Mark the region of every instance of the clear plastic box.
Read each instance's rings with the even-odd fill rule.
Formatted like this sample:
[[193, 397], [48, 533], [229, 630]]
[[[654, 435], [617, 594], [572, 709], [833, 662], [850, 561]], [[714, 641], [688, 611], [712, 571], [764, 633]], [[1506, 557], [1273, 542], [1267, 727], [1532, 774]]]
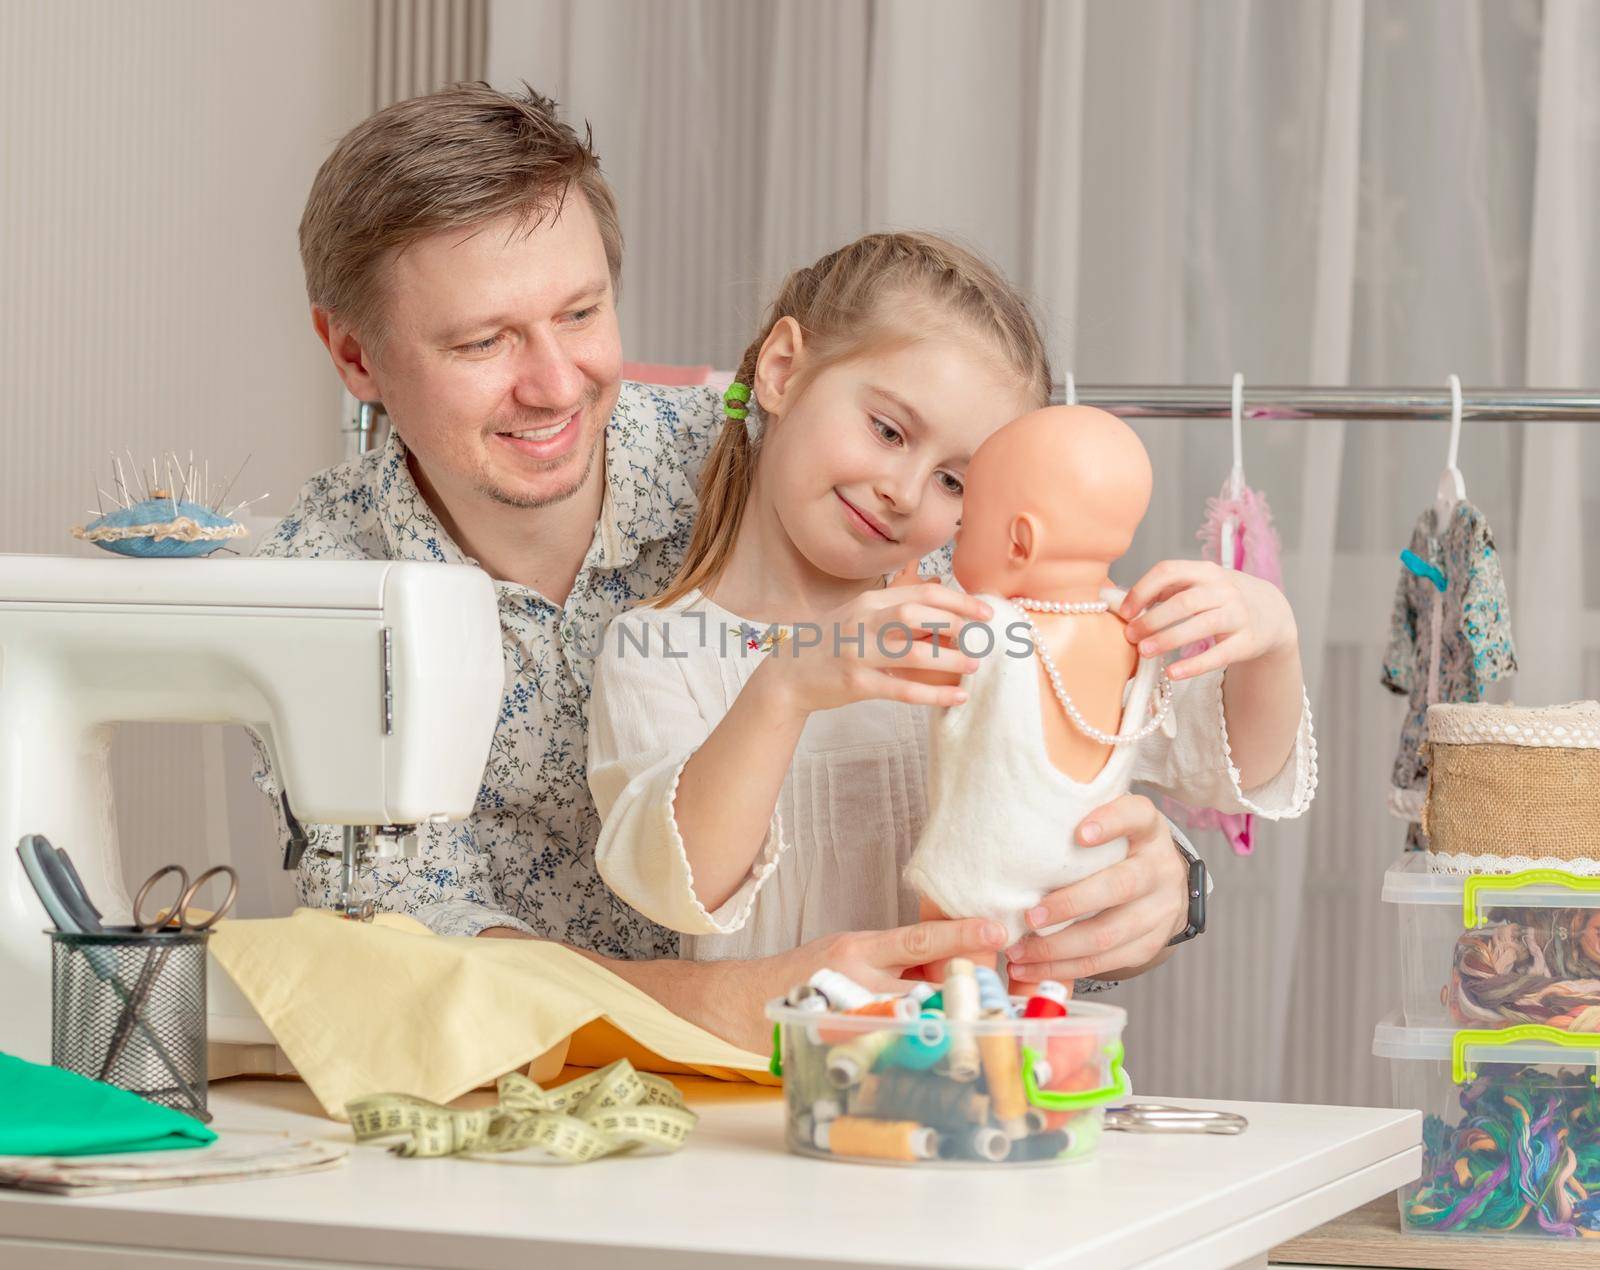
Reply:
[[[898, 1018], [804, 1009], [779, 1001], [768, 1003], [767, 1016], [775, 1022], [773, 1071], [784, 1076], [788, 1147], [797, 1153], [821, 1158], [923, 1166], [1010, 1167], [1064, 1162], [1089, 1156], [1098, 1146], [1106, 1106], [1129, 1095], [1128, 1077], [1122, 1066], [1125, 1010], [1106, 1004], [1071, 1001], [1067, 1018], [988, 1017], [961, 1023], [932, 1011]], [[1012, 997], [1012, 1009], [1024, 1008], [1024, 999]]]
[[1372, 1052], [1390, 1060], [1396, 1102], [1424, 1112], [1422, 1176], [1397, 1192], [1403, 1229], [1411, 1233], [1475, 1235], [1498, 1234], [1570, 1240], [1600, 1234], [1600, 1038], [1534, 1024], [1495, 1029], [1417, 1029], [1402, 1027], [1396, 1015], [1377, 1027]]
[[1386, 870], [1382, 899], [1399, 906], [1404, 1023], [1411, 1028], [1463, 1027], [1486, 1028], [1538, 1023], [1572, 1031], [1600, 1031], [1600, 880], [1547, 869], [1512, 874], [1463, 876], [1429, 872], [1425, 853], [1412, 853]]

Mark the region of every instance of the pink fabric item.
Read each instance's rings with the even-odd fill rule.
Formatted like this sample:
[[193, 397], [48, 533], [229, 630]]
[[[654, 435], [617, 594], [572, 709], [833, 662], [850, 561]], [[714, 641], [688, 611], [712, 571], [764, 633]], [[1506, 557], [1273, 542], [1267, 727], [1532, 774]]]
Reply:
[[711, 365], [690, 366], [633, 362], [624, 362], [621, 376], [626, 380], [662, 386], [696, 386], [708, 383], [714, 371]]
[[[1231, 567], [1282, 587], [1281, 547], [1266, 496], [1244, 485], [1237, 498], [1231, 498], [1227, 481], [1218, 497], [1207, 500], [1207, 517], [1197, 535], [1202, 544], [1202, 557], [1221, 564], [1222, 525], [1230, 516], [1236, 521]], [[1219, 828], [1239, 856], [1253, 853], [1253, 816], [1223, 813], [1207, 808], [1192, 808], [1171, 798], [1163, 798], [1165, 812], [1194, 829]], [[1206, 639], [1183, 648], [1181, 656], [1192, 656], [1209, 647], [1213, 641]]]

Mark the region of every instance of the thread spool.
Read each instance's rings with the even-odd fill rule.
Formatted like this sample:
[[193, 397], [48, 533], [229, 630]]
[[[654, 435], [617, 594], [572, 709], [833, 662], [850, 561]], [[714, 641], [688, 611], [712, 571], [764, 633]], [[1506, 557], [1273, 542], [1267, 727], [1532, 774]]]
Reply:
[[1049, 1036], [1046, 1043], [1046, 1060], [1050, 1069], [1050, 1080], [1044, 1087], [1057, 1091], [1075, 1092], [1094, 1088], [1102, 1082], [1101, 1063], [1097, 1061], [1098, 1038], [1090, 1034], [1074, 1035]]
[[938, 990], [935, 985], [923, 979], [914, 983], [906, 995], [916, 1003], [920, 1009], [926, 1007], [929, 999], [936, 995]]
[[847, 1042], [836, 1046], [827, 1051], [826, 1060], [827, 1079], [836, 1088], [844, 1089], [858, 1084], [900, 1035], [894, 1029], [883, 1029], [862, 1034]]
[[[918, 1006], [908, 997], [893, 997], [870, 1001], [862, 1006], [840, 1012], [843, 1018], [872, 1018], [887, 1021], [908, 1020], [917, 1018], [919, 1014]], [[862, 1034], [860, 1027], [820, 1022], [812, 1026], [817, 1043], [830, 1046], [844, 1043]]]
[[[1027, 1136], [1027, 1099], [1020, 1073], [1017, 1040], [1007, 1033], [981, 1035], [978, 1039], [983, 1069], [995, 1116], [1001, 1130], [1009, 1139], [1019, 1139]], [[1003, 1009], [985, 1011], [982, 1017], [986, 1021], [1004, 1020], [1009, 1017]]]
[[924, 1010], [933, 1009], [943, 1011], [943, 992], [936, 989], [922, 1003]]
[[823, 1012], [827, 1011], [829, 1007], [827, 999], [821, 991], [809, 983], [805, 983], [793, 988], [785, 998], [785, 1003], [792, 1008]]
[[948, 1074], [952, 1079], [965, 1082], [976, 1080], [981, 1067], [981, 1061], [976, 1039], [969, 1025], [977, 1021], [980, 1010], [979, 989], [973, 963], [965, 958], [955, 958], [948, 963], [943, 995], [945, 1012], [951, 1024], [951, 1046], [946, 1059]]
[[975, 965], [974, 972], [978, 983], [980, 1011], [1000, 1010], [1010, 1017], [1010, 1002], [1003, 983], [997, 971], [990, 967], [982, 965]]
[[869, 1074], [850, 1094], [849, 1114], [884, 1119], [916, 1121], [940, 1129], [958, 1129], [986, 1123], [990, 1119], [991, 1098], [971, 1086], [957, 1083], [942, 1077], [891, 1070]]
[[842, 1012], [856, 1009], [867, 1004], [875, 999], [875, 994], [841, 973], [831, 969], [826, 968], [816, 971], [807, 983], [821, 992], [832, 1010]]
[[1007, 1159], [1012, 1149], [1012, 1140], [994, 1126], [980, 1125], [942, 1136], [939, 1143], [940, 1158], [950, 1160], [967, 1160], [997, 1163]]
[[1071, 996], [1063, 984], [1053, 980], [1042, 980], [1036, 986], [1034, 992], [1025, 1003], [1023, 1017], [1032, 1019], [1041, 1018], [1045, 1019], [1068, 1017], [1067, 1003]]
[[820, 1124], [839, 1117], [844, 1114], [844, 1109], [837, 1097], [824, 1097], [813, 1102], [809, 1113], [813, 1124]]
[[882, 1060], [885, 1064], [915, 1071], [927, 1071], [939, 1063], [948, 1053], [951, 1043], [949, 1030], [945, 1023], [942, 1011], [924, 1010], [916, 1028], [912, 1031], [902, 1033]]
[[1064, 1157], [1076, 1157], [1092, 1153], [1098, 1145], [1104, 1131], [1103, 1116], [1096, 1112], [1078, 1115], [1067, 1131], [1068, 1145], [1060, 1154]]
[[784, 1087], [792, 1105], [798, 1108], [806, 1108], [818, 1099], [832, 1094], [833, 1088], [827, 1077], [825, 1059], [826, 1051], [812, 1042], [808, 1035], [810, 1029], [787, 1024], [782, 1026]]
[[887, 1121], [845, 1116], [814, 1126], [813, 1143], [817, 1149], [835, 1154], [887, 1160], [914, 1161], [937, 1158], [940, 1137], [933, 1128], [910, 1121]]
[[1009, 1160], [1017, 1163], [1051, 1159], [1068, 1152], [1073, 1144], [1071, 1132], [1064, 1129], [1035, 1134], [1012, 1142]]
[[1081, 1113], [1068, 1111], [1050, 1110], [1031, 1106], [1025, 1116], [1028, 1132], [1032, 1135], [1063, 1129]]

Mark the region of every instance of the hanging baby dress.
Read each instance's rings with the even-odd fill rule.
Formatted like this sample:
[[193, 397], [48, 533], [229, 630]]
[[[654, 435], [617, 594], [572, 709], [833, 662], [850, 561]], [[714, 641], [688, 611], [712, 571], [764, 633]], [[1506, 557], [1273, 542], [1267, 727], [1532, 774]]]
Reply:
[[1418, 851], [1428, 846], [1419, 821], [1428, 778], [1427, 709], [1433, 703], [1478, 702], [1487, 684], [1509, 677], [1517, 670], [1505, 584], [1491, 529], [1479, 509], [1463, 499], [1446, 513], [1431, 505], [1417, 521], [1398, 583], [1381, 681], [1390, 691], [1410, 696], [1388, 799], [1390, 812], [1409, 823], [1407, 849]]
[[[1218, 496], [1207, 501], [1207, 516], [1196, 537], [1202, 542], [1202, 558], [1268, 581], [1281, 589], [1280, 543], [1266, 495], [1239, 482], [1237, 495], [1232, 494], [1235, 484], [1230, 475]], [[1166, 815], [1183, 821], [1190, 829], [1219, 829], [1239, 856], [1253, 852], [1253, 817], [1249, 814], [1222, 813], [1208, 808], [1193, 808], [1167, 797], [1163, 799]], [[1209, 638], [1183, 648], [1182, 657], [1194, 656], [1212, 645]], [[1230, 558], [1224, 559], [1225, 549], [1230, 549]]]

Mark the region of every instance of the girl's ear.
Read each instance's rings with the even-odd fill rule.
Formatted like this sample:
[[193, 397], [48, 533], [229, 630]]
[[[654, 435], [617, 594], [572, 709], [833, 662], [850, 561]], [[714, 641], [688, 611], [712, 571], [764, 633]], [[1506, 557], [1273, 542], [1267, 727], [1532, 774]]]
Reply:
[[1039, 549], [1040, 535], [1037, 519], [1030, 513], [1022, 513], [1013, 518], [1009, 527], [1007, 550], [1008, 561], [1013, 565], [1024, 566], [1032, 563]]
[[762, 410], [770, 416], [780, 415], [793, 394], [794, 377], [803, 353], [804, 335], [799, 323], [793, 317], [785, 316], [776, 322], [764, 341], [758, 356], [752, 389]]

